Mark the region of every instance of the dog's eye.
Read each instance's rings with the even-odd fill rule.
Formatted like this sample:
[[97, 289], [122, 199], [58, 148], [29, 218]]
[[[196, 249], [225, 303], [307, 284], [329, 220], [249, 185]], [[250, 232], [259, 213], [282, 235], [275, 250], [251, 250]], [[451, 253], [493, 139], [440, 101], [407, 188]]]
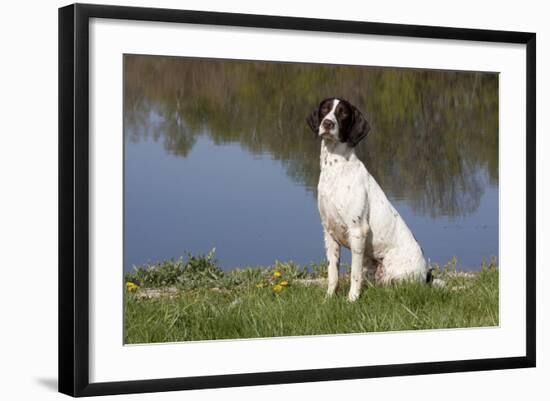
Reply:
[[342, 118], [346, 118], [348, 116], [348, 112], [344, 109], [340, 109], [338, 113], [338, 115]]

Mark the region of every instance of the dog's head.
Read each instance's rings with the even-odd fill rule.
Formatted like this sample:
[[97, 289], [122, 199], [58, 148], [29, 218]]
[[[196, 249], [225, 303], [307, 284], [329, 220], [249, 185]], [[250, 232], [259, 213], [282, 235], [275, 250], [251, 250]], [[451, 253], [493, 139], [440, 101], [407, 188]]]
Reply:
[[368, 122], [361, 112], [354, 106], [346, 100], [335, 98], [327, 98], [322, 101], [317, 109], [312, 112], [306, 120], [311, 130], [319, 136], [329, 141], [339, 141], [347, 144], [351, 147], [355, 146], [367, 135], [370, 130], [370, 126]]

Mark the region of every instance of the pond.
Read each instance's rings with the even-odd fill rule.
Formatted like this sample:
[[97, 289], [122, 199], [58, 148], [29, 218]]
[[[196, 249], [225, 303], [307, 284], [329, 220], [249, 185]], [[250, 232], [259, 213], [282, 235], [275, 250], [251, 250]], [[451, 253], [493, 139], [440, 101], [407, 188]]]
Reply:
[[[322, 229], [316, 203], [320, 143], [305, 125], [305, 118], [324, 96], [344, 96], [366, 113], [372, 125], [372, 132], [357, 148], [357, 153], [411, 229], [431, 262], [445, 264], [456, 256], [460, 270], [474, 270], [498, 253], [498, 74], [488, 73], [415, 70], [408, 69], [215, 60], [126, 55], [124, 61], [124, 269], [190, 254], [204, 254], [215, 248], [217, 258], [224, 269], [272, 264], [275, 260], [290, 261], [303, 265], [324, 261]], [[351, 257], [346, 249], [341, 261], [349, 263]]]

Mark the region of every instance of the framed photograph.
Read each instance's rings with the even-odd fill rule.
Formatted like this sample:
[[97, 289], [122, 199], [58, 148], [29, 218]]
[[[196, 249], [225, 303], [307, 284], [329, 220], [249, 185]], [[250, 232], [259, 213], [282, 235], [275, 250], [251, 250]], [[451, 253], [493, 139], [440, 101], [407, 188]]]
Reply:
[[59, 391], [74, 396], [84, 396], [535, 367], [535, 33], [194, 11], [76, 4], [59, 9]]

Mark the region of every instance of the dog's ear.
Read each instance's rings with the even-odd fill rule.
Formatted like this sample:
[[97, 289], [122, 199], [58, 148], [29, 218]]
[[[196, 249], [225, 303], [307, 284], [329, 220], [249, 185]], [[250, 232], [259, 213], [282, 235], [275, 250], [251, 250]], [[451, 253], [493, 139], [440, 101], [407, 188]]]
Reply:
[[311, 113], [306, 119], [306, 121], [308, 125], [313, 132], [317, 134], [319, 130], [319, 111], [320, 110], [316, 109], [311, 112]]
[[363, 115], [355, 106], [351, 106], [353, 111], [353, 120], [347, 138], [347, 142], [351, 147], [355, 147], [362, 139], [366, 137], [370, 130], [370, 125], [366, 118]]

